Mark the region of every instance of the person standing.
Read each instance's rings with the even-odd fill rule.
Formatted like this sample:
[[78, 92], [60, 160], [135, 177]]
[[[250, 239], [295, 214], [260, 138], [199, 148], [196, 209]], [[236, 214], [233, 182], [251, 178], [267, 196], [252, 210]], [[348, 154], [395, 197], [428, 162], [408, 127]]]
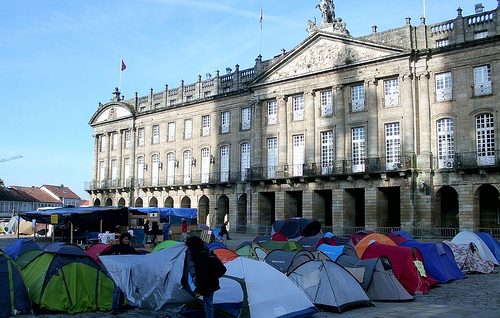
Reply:
[[[188, 271], [191, 275], [195, 287], [194, 292], [203, 296], [203, 301], [205, 316], [207, 318], [214, 318], [214, 311], [213, 300], [214, 292], [220, 289], [219, 280], [222, 275], [218, 274], [218, 267], [222, 266], [223, 273], [226, 271], [223, 264], [219, 261], [215, 255], [211, 257], [210, 253], [203, 240], [196, 236], [192, 236], [186, 239], [187, 253], [187, 265]], [[215, 260], [219, 263], [217, 266], [212, 265]]]
[[187, 234], [188, 226], [187, 222], [185, 218], [182, 218], [181, 223], [182, 221], [181, 228], [181, 234], [184, 241], [186, 241], [187, 237]]
[[159, 232], [159, 225], [157, 221], [153, 221], [152, 223], [151, 232], [151, 239], [153, 246], [153, 247], [157, 245], [157, 236]]
[[[100, 255], [120, 255], [139, 254], [130, 244], [132, 237], [129, 232], [125, 232], [120, 235], [119, 244], [113, 245], [111, 249], [106, 252]], [[117, 315], [123, 305], [125, 298], [124, 294], [119, 287], [115, 283], [115, 287], [113, 295], [112, 310], [112, 315]]]
[[226, 235], [226, 239], [229, 240], [231, 240], [230, 236], [229, 238], [229, 233], [227, 229], [228, 221], [225, 221], [221, 227], [219, 234], [223, 239], [224, 235]]
[[163, 225], [162, 229], [163, 237], [163, 241], [171, 239], [170, 238], [170, 225], [171, 227], [170, 219], [168, 216], [167, 219], [165, 223]]
[[150, 227], [149, 223], [150, 223], [149, 219], [146, 219], [143, 229], [144, 229], [144, 246], [146, 247], [150, 240], [150, 233], [151, 235]]

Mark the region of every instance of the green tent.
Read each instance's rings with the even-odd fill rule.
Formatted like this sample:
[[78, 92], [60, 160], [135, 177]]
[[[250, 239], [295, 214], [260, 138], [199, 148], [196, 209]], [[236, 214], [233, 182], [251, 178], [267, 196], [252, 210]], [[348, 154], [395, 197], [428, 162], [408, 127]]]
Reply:
[[22, 274], [25, 280], [35, 312], [55, 311], [60, 312], [76, 313], [94, 311], [106, 311], [111, 310], [114, 287], [114, 283], [100, 267], [79, 246], [60, 242], [55, 242], [46, 246], [41, 254], [33, 258], [22, 270]]
[[262, 242], [258, 243], [268, 252], [269, 252], [276, 249], [280, 249], [286, 251], [290, 251], [299, 250], [303, 249], [302, 245], [299, 243], [295, 241], [275, 241], [269, 240], [271, 241]]
[[154, 252], [167, 248], [169, 248], [178, 244], [180, 244], [181, 243], [173, 240], [166, 240], [161, 242], [153, 248], [153, 252]]
[[252, 242], [244, 242], [236, 249], [236, 253], [240, 256], [256, 260], [264, 260], [267, 254], [263, 247], [262, 248], [259, 244]]
[[0, 250], [0, 317], [9, 317], [16, 314], [27, 314], [31, 313], [31, 304], [25, 284], [18, 268], [9, 256]]

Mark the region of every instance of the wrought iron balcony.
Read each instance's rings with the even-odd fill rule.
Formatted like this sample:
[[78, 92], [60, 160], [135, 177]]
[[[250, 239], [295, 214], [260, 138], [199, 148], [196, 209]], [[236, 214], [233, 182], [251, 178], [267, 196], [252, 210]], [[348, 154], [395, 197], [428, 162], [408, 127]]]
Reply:
[[331, 176], [350, 175], [360, 173], [364, 174], [369, 173], [382, 173], [404, 171], [414, 167], [414, 163], [410, 155], [388, 159], [384, 157], [380, 158], [368, 158], [357, 160], [339, 160], [321, 164], [315, 163], [309, 163], [297, 165], [289, 165], [289, 164], [273, 166], [253, 167], [249, 169], [248, 175], [248, 179], [253, 181], [267, 179], [276, 179], [302, 177], [314, 177]]
[[490, 151], [482, 153], [475, 152], [455, 153], [454, 155], [435, 158], [434, 163], [435, 169], [444, 170], [464, 170], [479, 169], [496, 168], [500, 167], [500, 151]]

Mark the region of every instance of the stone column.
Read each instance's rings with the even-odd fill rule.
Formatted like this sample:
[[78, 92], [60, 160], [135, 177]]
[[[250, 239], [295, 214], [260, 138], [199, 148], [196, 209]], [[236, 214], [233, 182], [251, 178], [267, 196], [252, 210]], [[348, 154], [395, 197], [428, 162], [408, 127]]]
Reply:
[[99, 135], [93, 135], [94, 139], [93, 156], [94, 160], [93, 161], [93, 173], [91, 182], [96, 183], [91, 185], [93, 186], [97, 186], [99, 179], [98, 170], [99, 165], [98, 164], [99, 160], [98, 149], [99, 139]]
[[347, 86], [339, 85], [334, 88], [334, 104], [335, 134], [334, 136], [335, 140], [335, 160], [345, 160], [346, 157], [345, 146], [348, 141], [346, 139], [346, 135], [345, 118], [348, 111], [345, 100], [344, 91], [349, 89]]
[[285, 219], [285, 192], [281, 188], [280, 191], [276, 191], [275, 194], [275, 217], [277, 220], [281, 220]]
[[376, 78], [372, 78], [372, 79], [366, 82], [367, 91], [366, 98], [366, 104], [368, 115], [367, 140], [367, 158], [375, 158], [380, 157], [378, 149], [379, 145], [378, 134], [379, 130], [378, 121], [377, 88], [378, 81]]
[[278, 133], [278, 164], [286, 164], [288, 161], [288, 130], [287, 132], [288, 126], [288, 107], [287, 103], [288, 97], [286, 96], [281, 96], [277, 99], [278, 107], [278, 126], [279, 124]]
[[123, 130], [118, 130], [116, 133], [117, 143], [118, 147], [117, 152], [117, 173], [119, 180], [120, 178], [120, 182], [119, 186], [121, 187], [125, 185], [122, 172], [123, 171], [122, 166], [123, 168], [123, 154], [122, 156], [123, 150], [123, 137], [122, 139], [123, 134]]
[[304, 107], [305, 111], [304, 115], [305, 125], [305, 146], [304, 163], [310, 163], [315, 162], [315, 154], [319, 152], [316, 149], [317, 138], [315, 135], [316, 130], [315, 128], [315, 124], [317, 121], [317, 114], [315, 105], [317, 105], [316, 100], [316, 94], [312, 89], [304, 94]]
[[263, 140], [261, 139], [263, 135], [264, 127], [265, 123], [262, 119], [263, 108], [265, 107], [262, 102], [257, 99], [253, 103], [255, 110], [254, 123], [253, 128], [254, 130], [251, 135], [250, 148], [250, 167], [263, 166], [262, 160], [262, 154], [266, 154], [266, 150], [262, 148]]
[[112, 133], [110, 132], [106, 132], [108, 133], [105, 133], [106, 142], [106, 146], [104, 150], [105, 152], [105, 164], [104, 162], [105, 170], [105, 176], [104, 180], [105, 180], [108, 187], [109, 187], [109, 179], [111, 174], [110, 169], [110, 163], [111, 143], [111, 139]]
[[414, 117], [413, 91], [412, 87], [413, 81], [413, 74], [403, 74], [400, 78], [400, 83], [401, 87], [400, 92], [400, 103], [403, 108], [403, 123], [401, 127], [402, 137], [403, 143], [403, 147], [402, 151], [404, 155], [410, 155], [415, 154], [415, 145], [414, 140], [415, 136]]
[[344, 190], [342, 189], [332, 189], [332, 220], [333, 230], [335, 234], [337, 228], [337, 232], [342, 230], [345, 224], [344, 223]]
[[312, 192], [310, 188], [305, 187], [303, 191], [302, 192], [302, 216], [305, 218], [311, 219], [315, 219], [313, 215], [313, 190]]
[[377, 214], [378, 194], [378, 190], [375, 186], [371, 188], [367, 187], [365, 189], [365, 227], [372, 228], [376, 228], [378, 225]]

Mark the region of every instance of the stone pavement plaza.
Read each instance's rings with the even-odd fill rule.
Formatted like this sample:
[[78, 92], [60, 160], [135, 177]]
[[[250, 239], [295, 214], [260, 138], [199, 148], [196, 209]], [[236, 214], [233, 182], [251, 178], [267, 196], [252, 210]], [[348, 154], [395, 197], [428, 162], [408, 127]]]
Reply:
[[[461, 317], [500, 318], [500, 278], [499, 269], [497, 266], [492, 274], [469, 274], [466, 279], [452, 282], [447, 284], [441, 284], [431, 289], [427, 295], [417, 295], [414, 301], [406, 302], [375, 302], [374, 306], [352, 309], [342, 313], [320, 312], [312, 316], [316, 318], [331, 317], [354, 318], [391, 317], [389, 318], [402, 317], [420, 318], [431, 317], [450, 318]], [[50, 317], [61, 318], [97, 318], [120, 317], [126, 318], [139, 317], [152, 317], [156, 318], [171, 317], [177, 317], [176, 315], [167, 311], [156, 312], [137, 309], [132, 309], [113, 317], [110, 312], [97, 312], [78, 314], [25, 315], [19, 317], [31, 317], [46, 318]], [[13, 239], [12, 237], [0, 236], [0, 248], [5, 248]], [[233, 248], [240, 244], [243, 239], [236, 239], [227, 242], [229, 247]]]

